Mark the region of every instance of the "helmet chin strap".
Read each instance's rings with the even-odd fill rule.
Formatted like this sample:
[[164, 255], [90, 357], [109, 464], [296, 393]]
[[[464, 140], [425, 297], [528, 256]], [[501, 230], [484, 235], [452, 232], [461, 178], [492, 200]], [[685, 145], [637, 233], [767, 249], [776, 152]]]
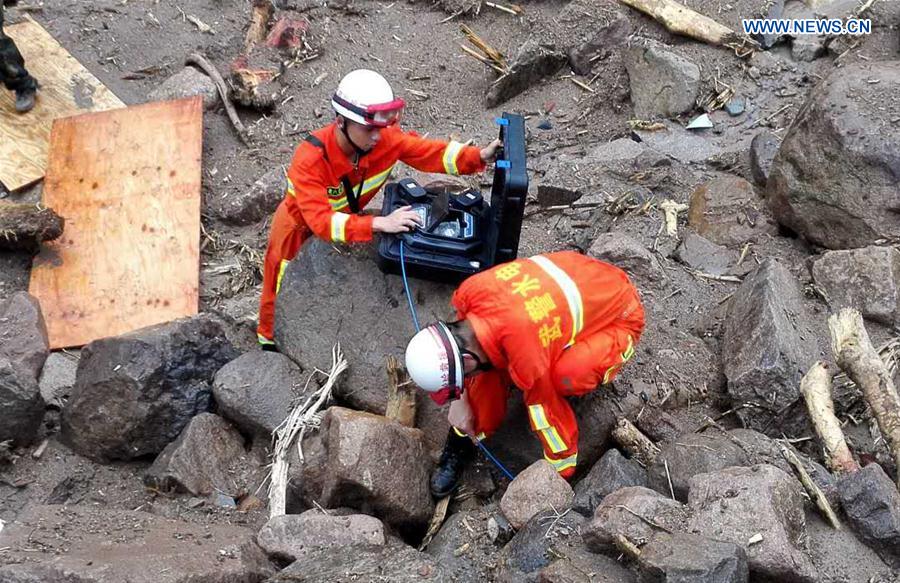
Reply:
[[341, 130], [347, 140], [353, 148], [356, 153], [358, 157], [362, 157], [370, 152], [370, 149], [366, 150], [359, 147], [353, 140], [350, 136], [347, 128], [347, 124], [350, 123], [346, 118], [342, 118], [343, 122], [341, 125]]

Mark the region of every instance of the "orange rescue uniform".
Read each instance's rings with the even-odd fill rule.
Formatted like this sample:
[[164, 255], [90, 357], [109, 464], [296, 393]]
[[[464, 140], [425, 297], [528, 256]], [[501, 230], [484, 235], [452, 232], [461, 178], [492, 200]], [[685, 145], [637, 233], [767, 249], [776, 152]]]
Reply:
[[287, 262], [294, 258], [305, 240], [313, 234], [325, 240], [339, 243], [368, 242], [373, 239], [373, 215], [352, 214], [343, 182], [347, 178], [354, 194], [359, 193], [358, 207], [360, 211], [368, 204], [387, 180], [396, 163], [401, 161], [421, 171], [454, 175], [469, 174], [483, 170], [485, 166], [478, 147], [462, 145], [458, 142], [424, 139], [412, 132], [404, 132], [395, 126], [382, 129], [378, 143], [355, 166], [339, 147], [335, 134], [337, 124], [333, 123], [312, 133], [322, 144], [324, 149], [305, 140], [298, 146], [287, 174], [286, 195], [274, 214], [264, 265], [263, 284], [259, 313], [258, 339], [262, 344], [273, 343], [275, 300]]
[[494, 368], [472, 378], [466, 385], [466, 393], [474, 414], [476, 434], [480, 439], [494, 432], [504, 418], [510, 380], [523, 392], [532, 428], [542, 443], [545, 457], [563, 477], [571, 477], [575, 470], [578, 448], [578, 429], [576, 419], [566, 397], [582, 395], [612, 381], [622, 366], [631, 358], [644, 327], [644, 311], [637, 291], [623, 271], [613, 265], [570, 251], [539, 255], [503, 264], [469, 278], [457, 289], [452, 301], [459, 318], [468, 320]]

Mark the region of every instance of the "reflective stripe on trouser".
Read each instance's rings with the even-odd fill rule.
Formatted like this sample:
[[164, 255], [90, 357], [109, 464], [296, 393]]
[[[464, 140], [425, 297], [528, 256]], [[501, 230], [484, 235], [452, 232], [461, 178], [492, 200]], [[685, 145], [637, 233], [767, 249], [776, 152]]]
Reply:
[[307, 230], [301, 230], [289, 213], [283, 201], [276, 211], [273, 220], [264, 262], [262, 288], [259, 311], [259, 324], [257, 330], [257, 335], [261, 344], [273, 344], [274, 332], [275, 302], [288, 261], [295, 257], [302, 244], [310, 235]]
[[443, 156], [443, 164], [445, 173], [449, 175], [459, 175], [457, 164], [458, 159], [463, 149], [463, 144], [455, 141], [450, 141], [446, 147]]

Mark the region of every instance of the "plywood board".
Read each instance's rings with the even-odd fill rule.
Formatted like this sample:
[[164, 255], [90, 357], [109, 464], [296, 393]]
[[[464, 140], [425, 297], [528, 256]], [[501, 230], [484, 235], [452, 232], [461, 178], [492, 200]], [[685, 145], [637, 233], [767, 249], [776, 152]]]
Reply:
[[198, 313], [201, 162], [202, 150], [202, 97], [193, 97], [65, 118], [55, 122], [51, 138], [48, 171], [43, 190], [44, 202], [66, 220], [62, 237], [43, 246], [32, 268], [30, 292], [39, 299], [48, 330], [51, 348], [79, 346], [99, 338], [123, 334], [142, 327]]
[[46, 30], [29, 17], [25, 22], [5, 27], [5, 33], [15, 41], [26, 62], [26, 68], [39, 82], [41, 86], [34, 109], [26, 114], [20, 114], [15, 111], [15, 95], [0, 86], [0, 182], [9, 190], [13, 191], [35, 182], [44, 176], [47, 162], [47, 152], [52, 124], [55, 119], [92, 111], [101, 111], [125, 106], [122, 102], [63, 48], [54, 39]]

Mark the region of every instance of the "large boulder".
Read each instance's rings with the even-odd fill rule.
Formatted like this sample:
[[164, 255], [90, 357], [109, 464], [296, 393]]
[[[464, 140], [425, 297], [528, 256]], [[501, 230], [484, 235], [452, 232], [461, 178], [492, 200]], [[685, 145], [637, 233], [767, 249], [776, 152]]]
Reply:
[[552, 510], [545, 510], [535, 515], [523, 526], [503, 549], [497, 561], [502, 568], [501, 573], [506, 575], [505, 580], [502, 575], [497, 580], [519, 581], [524, 580], [523, 574], [529, 574], [545, 567], [558, 557], [569, 555], [573, 549], [582, 548], [580, 532], [587, 521], [582, 515], [572, 512], [565, 513]]
[[232, 464], [239, 463], [244, 456], [244, 439], [227, 421], [211, 413], [201, 413], [192, 419], [177, 440], [169, 444], [157, 458], [144, 476], [145, 484], [161, 491], [178, 491], [207, 496], [215, 491], [237, 496], [231, 473], [227, 471]]
[[0, 442], [12, 440], [15, 445], [26, 445], [32, 442], [36, 436], [44, 417], [45, 405], [37, 382], [25, 365], [11, 362], [7, 358], [0, 356]]
[[403, 583], [442, 582], [447, 580], [443, 567], [428, 555], [399, 542], [393, 542], [388, 545], [336, 545], [319, 547], [304, 554], [272, 578], [265, 581], [269, 583], [348, 583], [352, 581], [361, 581]]
[[834, 72], [812, 91], [785, 136], [773, 163], [767, 189], [770, 204], [778, 221], [817, 245], [833, 249], [845, 249], [865, 246], [900, 233], [900, 126], [892, 121], [900, 115], [900, 105], [894, 97], [900, 90], [900, 61], [849, 64]]
[[844, 475], [838, 482], [837, 487], [842, 506], [850, 522], [861, 537], [875, 547], [884, 559], [895, 568], [900, 568], [900, 496], [895, 485], [878, 464], [873, 463], [856, 472]]
[[591, 521], [582, 531], [585, 544], [594, 552], [603, 552], [614, 548], [614, 538], [620, 534], [635, 544], [642, 544], [650, 539], [654, 533], [662, 531], [681, 532], [685, 530], [687, 515], [684, 505], [647, 488], [639, 487], [626, 487], [606, 496], [597, 508]]
[[[802, 543], [805, 536], [805, 518], [801, 489], [798, 481], [776, 467], [763, 464], [751, 467], [734, 467], [693, 477], [689, 483], [690, 531], [715, 540], [731, 542], [743, 548], [747, 553], [751, 573], [785, 582], [811, 583], [816, 580], [812, 564]], [[751, 543], [756, 535], [762, 535], [762, 541]]]
[[691, 195], [688, 213], [688, 223], [698, 234], [715, 243], [733, 248], [738, 248], [748, 241], [754, 242], [764, 235], [774, 235], [777, 231], [762, 199], [758, 196], [749, 182], [737, 176], [721, 176], [699, 185]]
[[688, 229], [684, 234], [681, 242], [675, 252], [675, 258], [683, 264], [692, 269], [713, 275], [723, 275], [735, 266], [738, 258], [737, 252], [712, 242]]
[[641, 549], [641, 568], [644, 572], [642, 582], [717, 583], [747, 583], [749, 575], [749, 571], [746, 553], [742, 547], [733, 543], [718, 541], [695, 535], [683, 533], [672, 534], [661, 532], [655, 534], [648, 544]]
[[616, 448], [607, 451], [583, 479], [576, 484], [573, 506], [574, 510], [587, 516], [592, 516], [595, 510], [606, 496], [619, 489], [634, 486], [648, 487], [649, 483], [646, 469], [634, 460], [626, 459]]
[[891, 247], [870, 246], [858, 249], [826, 252], [813, 263], [812, 272], [816, 285], [823, 290], [830, 307], [834, 312], [846, 306], [856, 308], [865, 317], [889, 326], [900, 325], [900, 251]]
[[16, 292], [0, 303], [0, 355], [13, 363], [22, 365], [35, 379], [39, 378], [42, 367], [49, 354], [49, 342], [46, 326], [39, 303], [36, 298], [25, 292]]
[[774, 134], [767, 130], [763, 130], [752, 138], [750, 149], [750, 158], [751, 174], [755, 183], [762, 188], [766, 186], [771, 169], [772, 164], [777, 153], [780, 143], [778, 139]]
[[215, 524], [199, 524], [163, 518], [149, 513], [109, 509], [103, 505], [34, 505], [0, 531], [0, 548], [5, 549], [2, 562], [9, 565], [0, 569], [0, 581], [31, 583], [100, 583], [109, 582], [152, 583], [182, 583], [186, 581], [201, 581], [213, 583], [263, 581], [277, 571], [253, 540], [254, 531], [244, 526]]
[[77, 368], [77, 358], [62, 352], [53, 352], [47, 358], [41, 371], [39, 382], [41, 395], [47, 404], [59, 404], [70, 392], [75, 383]]
[[293, 561], [316, 549], [323, 547], [359, 545], [384, 545], [386, 541], [384, 525], [375, 517], [359, 514], [336, 516], [326, 514], [315, 508], [300, 514], [289, 514], [272, 517], [260, 531], [257, 536], [257, 542], [268, 555], [280, 560]]
[[215, 201], [215, 214], [225, 222], [237, 226], [246, 226], [259, 221], [272, 215], [285, 195], [286, 183], [285, 170], [280, 166], [270, 170], [257, 179], [249, 189], [243, 192], [233, 194], [222, 200]]
[[545, 78], [554, 74], [567, 62], [566, 56], [551, 45], [546, 45], [531, 41], [526, 41], [521, 47], [510, 65], [510, 71], [492, 83], [486, 95], [485, 102], [486, 107], [491, 108], [501, 104], [537, 84]]
[[657, 281], [663, 277], [663, 269], [656, 257], [639, 241], [627, 234], [619, 232], [608, 232], [600, 235], [595, 239], [588, 250], [587, 255], [612, 264], [622, 269], [638, 281], [649, 282]]
[[235, 423], [244, 433], [269, 437], [291, 412], [291, 404], [303, 387], [302, 370], [289, 358], [279, 353], [263, 351], [253, 351], [243, 354], [220, 369], [215, 375], [212, 388], [219, 414]]
[[633, 30], [630, 20], [622, 13], [618, 12], [609, 24], [599, 29], [590, 39], [583, 43], [572, 47], [568, 52], [569, 64], [578, 75], [589, 75], [595, 63], [611, 55], [616, 47], [623, 46]]
[[564, 512], [570, 508], [574, 497], [574, 492], [566, 480], [559, 475], [549, 462], [543, 459], [537, 461], [524, 471], [519, 474], [509, 485], [500, 502], [501, 510], [514, 528], [518, 529], [525, 525], [533, 516], [545, 510], [554, 510], [558, 512]]
[[95, 460], [131, 459], [160, 452], [179, 436], [192, 417], [209, 409], [211, 405], [211, 382], [216, 371], [238, 355], [227, 339], [221, 322], [213, 317], [202, 315], [142, 329], [122, 336], [93, 341], [82, 350], [75, 385], [62, 414], [61, 438], [78, 453]]
[[819, 354], [809, 323], [809, 317], [803, 305], [797, 281], [787, 269], [773, 259], [767, 259], [751, 274], [746, 278], [731, 300], [726, 319], [722, 345], [724, 372], [727, 379], [727, 392], [735, 406], [750, 404], [738, 410], [737, 414], [747, 425], [764, 433], [769, 430], [778, 432], [796, 430], [802, 418], [792, 424], [773, 426], [774, 420], [799, 398], [799, 381]]
[[658, 117], [673, 117], [692, 110], [695, 106], [700, 86], [700, 68], [695, 64], [655, 43], [629, 48], [625, 61], [630, 83], [632, 101], [636, 117], [643, 119], [650, 119]]
[[148, 94], [148, 101], [161, 101], [181, 99], [198, 95], [202, 97], [205, 110], [212, 109], [218, 104], [220, 97], [215, 82], [202, 72], [193, 67], [187, 66], [177, 73], [168, 78]]
[[328, 508], [349, 507], [373, 514], [392, 526], [407, 532], [416, 531], [424, 527], [432, 516], [434, 505], [429, 488], [431, 461], [425, 449], [421, 431], [403, 426], [384, 417], [337, 407], [330, 407], [324, 416], [321, 429], [327, 450], [324, 470], [321, 503]]
[[[306, 370], [327, 370], [331, 366], [333, 345], [340, 343], [350, 364], [335, 388], [335, 397], [357, 409], [383, 414], [387, 400], [387, 376], [384, 359], [390, 354], [402, 360], [407, 343], [415, 331], [400, 277], [384, 274], [378, 269], [373, 246], [352, 247], [340, 252], [331, 245], [313, 236], [285, 270], [276, 304], [275, 339], [279, 349]], [[423, 325], [429, 321], [446, 318], [452, 310], [448, 304], [455, 286], [414, 279], [409, 282], [416, 309]]]
[[725, 436], [714, 436], [702, 434], [689, 433], [680, 437], [674, 442], [665, 446], [653, 462], [648, 471], [651, 487], [662, 494], [666, 495], [670, 494], [669, 486], [670, 482], [676, 498], [683, 502], [687, 502], [690, 479], [696, 475], [715, 471], [729, 467], [748, 465], [748, 456], [741, 448]]
[[493, 574], [491, 568], [496, 561], [497, 545], [492, 539], [492, 533], [499, 539], [498, 513], [494, 505], [456, 512], [449, 516], [438, 532], [427, 546], [426, 552], [447, 570], [448, 581], [490, 581]]

